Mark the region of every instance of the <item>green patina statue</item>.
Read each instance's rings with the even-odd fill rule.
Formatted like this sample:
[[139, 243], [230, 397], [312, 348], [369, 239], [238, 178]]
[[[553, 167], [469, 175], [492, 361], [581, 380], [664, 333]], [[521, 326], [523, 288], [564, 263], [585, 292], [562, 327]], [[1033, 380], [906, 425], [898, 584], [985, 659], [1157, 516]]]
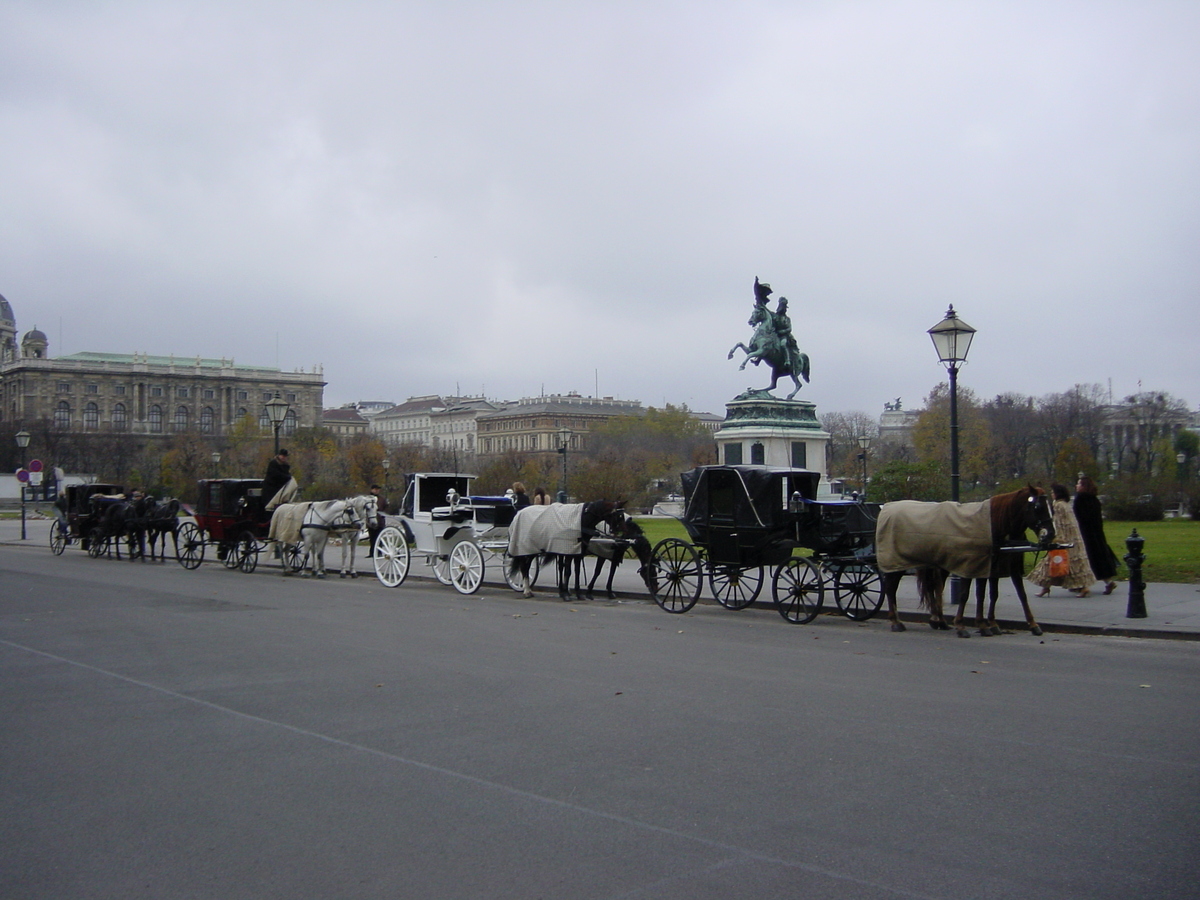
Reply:
[[750, 361], [757, 365], [765, 361], [772, 370], [771, 384], [765, 389], [749, 389], [736, 399], [768, 399], [781, 376], [789, 376], [796, 386], [787, 399], [792, 399], [802, 386], [800, 379], [809, 382], [809, 357], [800, 351], [792, 331], [791, 321], [787, 313], [788, 300], [781, 296], [774, 312], [768, 309], [767, 303], [772, 290], [768, 283], [760, 283], [757, 277], [754, 284], [755, 304], [749, 323], [755, 330], [749, 344], [736, 343], [726, 358], [731, 359], [739, 348], [747, 354], [739, 367], [740, 372]]

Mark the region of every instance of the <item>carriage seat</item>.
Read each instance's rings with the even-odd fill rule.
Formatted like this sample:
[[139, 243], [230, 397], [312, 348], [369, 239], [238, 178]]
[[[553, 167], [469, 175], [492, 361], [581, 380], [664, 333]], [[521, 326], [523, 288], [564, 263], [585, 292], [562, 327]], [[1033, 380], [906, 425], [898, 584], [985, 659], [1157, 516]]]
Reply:
[[456, 523], [460, 523], [471, 520], [474, 515], [473, 507], [467, 504], [461, 504], [456, 507], [452, 508], [448, 506], [438, 507], [434, 507], [431, 511], [431, 516], [434, 521], [448, 521]]

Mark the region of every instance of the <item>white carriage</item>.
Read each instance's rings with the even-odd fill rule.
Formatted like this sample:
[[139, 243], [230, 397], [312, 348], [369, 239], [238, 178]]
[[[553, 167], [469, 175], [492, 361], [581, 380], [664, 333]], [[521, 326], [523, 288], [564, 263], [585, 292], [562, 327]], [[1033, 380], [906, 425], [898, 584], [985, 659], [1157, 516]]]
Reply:
[[377, 577], [386, 587], [397, 587], [406, 579], [414, 556], [423, 557], [437, 579], [464, 594], [474, 593], [482, 583], [488, 558], [502, 567], [505, 579], [511, 585], [505, 555], [508, 544], [508, 530], [516, 511], [508, 497], [471, 496], [471, 485], [477, 476], [440, 473], [413, 473], [405, 476], [405, 491], [397, 516], [389, 516], [376, 541], [373, 560]]

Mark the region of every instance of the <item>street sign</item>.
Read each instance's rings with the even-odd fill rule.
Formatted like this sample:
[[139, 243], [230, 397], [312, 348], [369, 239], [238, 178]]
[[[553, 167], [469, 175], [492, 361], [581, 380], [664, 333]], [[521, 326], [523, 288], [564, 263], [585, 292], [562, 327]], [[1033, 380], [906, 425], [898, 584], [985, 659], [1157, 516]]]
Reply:
[[28, 468], [32, 473], [39, 473], [43, 471], [44, 466], [41, 460], [35, 459], [29, 463]]
[[23, 468], [17, 470], [16, 475], [19, 482], [26, 483], [30, 482], [30, 472]]
[[34, 486], [41, 485], [43, 480], [43, 472], [35, 470], [29, 474], [29, 483]]

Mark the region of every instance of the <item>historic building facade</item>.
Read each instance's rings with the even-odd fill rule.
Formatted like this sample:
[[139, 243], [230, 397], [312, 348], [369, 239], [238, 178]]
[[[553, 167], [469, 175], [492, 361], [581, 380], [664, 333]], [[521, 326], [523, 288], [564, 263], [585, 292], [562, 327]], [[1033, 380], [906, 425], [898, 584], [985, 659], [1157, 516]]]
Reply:
[[26, 334], [17, 348], [15, 319], [8, 301], [0, 296], [0, 423], [26, 428], [44, 421], [56, 430], [68, 432], [119, 432], [155, 436], [194, 430], [217, 437], [246, 417], [264, 427], [270, 427], [264, 404], [277, 394], [291, 406], [280, 433], [289, 434], [297, 428], [321, 425], [324, 381], [321, 372], [285, 372], [274, 368], [234, 364], [234, 360], [87, 352], [51, 359], [46, 336], [36, 329]]
[[586, 449], [588, 435], [597, 426], [614, 417], [645, 415], [641, 402], [589, 397], [571, 393], [523, 399], [492, 412], [479, 414], [476, 422], [478, 433], [477, 444], [479, 454], [487, 456], [511, 451], [526, 452], [558, 452], [565, 434], [568, 451]]

